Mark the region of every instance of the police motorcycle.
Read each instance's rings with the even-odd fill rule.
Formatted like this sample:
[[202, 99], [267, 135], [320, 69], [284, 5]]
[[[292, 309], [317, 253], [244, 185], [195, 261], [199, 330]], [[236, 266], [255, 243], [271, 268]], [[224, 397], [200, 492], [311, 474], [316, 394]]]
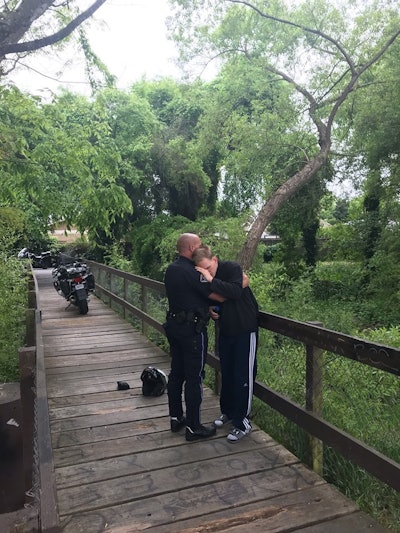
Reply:
[[41, 252], [40, 254], [35, 254], [30, 252], [28, 248], [24, 247], [18, 254], [18, 259], [30, 259], [32, 262], [32, 268], [39, 268], [46, 269], [51, 267], [53, 263], [52, 257], [50, 251]]
[[66, 299], [69, 303], [78, 307], [79, 313], [83, 315], [88, 313], [88, 307], [89, 295], [95, 291], [95, 282], [93, 273], [89, 272], [89, 268], [85, 263], [79, 262], [64, 264], [60, 265], [52, 270], [53, 284], [57, 292]]

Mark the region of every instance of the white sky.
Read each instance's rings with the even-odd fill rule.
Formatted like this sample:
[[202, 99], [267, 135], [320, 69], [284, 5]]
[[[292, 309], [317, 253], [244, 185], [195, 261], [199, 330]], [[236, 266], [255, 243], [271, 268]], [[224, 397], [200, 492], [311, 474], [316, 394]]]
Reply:
[[[165, 20], [169, 13], [168, 0], [109, 0], [100, 7], [92, 18], [87, 33], [93, 50], [107, 66], [111, 73], [117, 77], [117, 87], [124, 89], [144, 76], [148, 79], [169, 76], [179, 79], [179, 72], [173, 61], [177, 54], [174, 44], [167, 40]], [[56, 52], [50, 46], [43, 52], [29, 56], [21, 62], [31, 68], [20, 67], [18, 71], [8, 76], [20, 89], [32, 93], [43, 93], [49, 89], [55, 93], [60, 85], [74, 92], [90, 94], [90, 88], [85, 80], [82, 61], [71, 48], [62, 52]], [[57, 77], [58, 81], [50, 80]]]

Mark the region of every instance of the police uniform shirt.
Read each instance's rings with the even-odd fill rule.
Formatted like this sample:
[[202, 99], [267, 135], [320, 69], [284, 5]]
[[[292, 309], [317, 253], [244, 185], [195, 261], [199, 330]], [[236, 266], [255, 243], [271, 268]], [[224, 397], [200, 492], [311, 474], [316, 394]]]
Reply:
[[180, 255], [178, 259], [167, 267], [164, 280], [167, 296], [169, 303], [169, 310], [172, 312], [186, 311], [200, 309], [208, 310], [209, 302], [208, 297], [212, 290], [211, 284], [202, 279], [201, 274], [195, 270], [193, 261]]

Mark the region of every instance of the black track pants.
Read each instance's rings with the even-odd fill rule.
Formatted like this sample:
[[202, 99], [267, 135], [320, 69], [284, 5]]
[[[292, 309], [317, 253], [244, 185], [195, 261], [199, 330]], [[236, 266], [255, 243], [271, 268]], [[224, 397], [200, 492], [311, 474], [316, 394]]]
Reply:
[[252, 402], [253, 388], [257, 370], [257, 365], [256, 356], [258, 340], [258, 332], [253, 332], [230, 336], [226, 336], [220, 335], [219, 342], [219, 354], [221, 366], [222, 382], [220, 400], [221, 412], [229, 417], [236, 428], [245, 430], [244, 419], [247, 419], [250, 414]]

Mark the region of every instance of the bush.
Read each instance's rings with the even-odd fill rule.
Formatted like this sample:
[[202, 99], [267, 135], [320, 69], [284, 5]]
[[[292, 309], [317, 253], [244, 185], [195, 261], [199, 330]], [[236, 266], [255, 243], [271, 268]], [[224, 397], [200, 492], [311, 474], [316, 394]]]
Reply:
[[354, 223], [339, 223], [331, 226], [320, 228], [319, 233], [320, 242], [322, 243], [320, 253], [321, 257], [329, 261], [336, 260], [343, 261], [358, 261], [362, 259], [362, 244], [358, 229]]
[[4, 237], [0, 243], [0, 278], [0, 382], [11, 382], [19, 380], [18, 359], [18, 350], [24, 343], [24, 337], [26, 328], [25, 323], [25, 314], [27, 299], [27, 271], [25, 262], [17, 259], [10, 248], [10, 240]]

